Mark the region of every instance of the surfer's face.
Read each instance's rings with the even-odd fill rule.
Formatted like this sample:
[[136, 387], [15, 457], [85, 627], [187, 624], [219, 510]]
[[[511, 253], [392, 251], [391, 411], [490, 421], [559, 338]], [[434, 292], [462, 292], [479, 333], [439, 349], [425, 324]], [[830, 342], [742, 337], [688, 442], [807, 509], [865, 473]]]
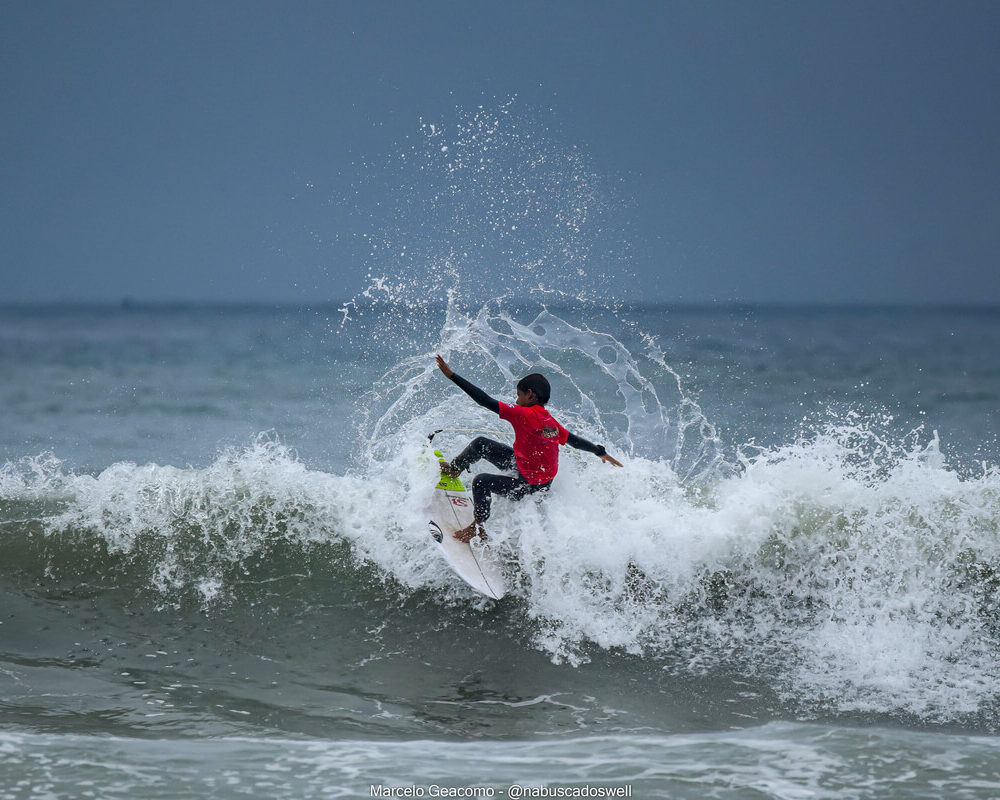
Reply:
[[521, 406], [530, 406], [538, 404], [537, 398], [532, 390], [523, 390], [519, 388], [517, 390], [517, 396], [516, 405]]

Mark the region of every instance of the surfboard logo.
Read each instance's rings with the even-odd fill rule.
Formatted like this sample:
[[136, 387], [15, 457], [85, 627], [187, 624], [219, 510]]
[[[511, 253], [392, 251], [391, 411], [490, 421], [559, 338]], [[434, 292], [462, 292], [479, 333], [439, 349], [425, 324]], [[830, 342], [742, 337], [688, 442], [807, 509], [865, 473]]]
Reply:
[[451, 503], [456, 506], [463, 507], [467, 507], [469, 503], [468, 502], [467, 498], [461, 497], [450, 497]]

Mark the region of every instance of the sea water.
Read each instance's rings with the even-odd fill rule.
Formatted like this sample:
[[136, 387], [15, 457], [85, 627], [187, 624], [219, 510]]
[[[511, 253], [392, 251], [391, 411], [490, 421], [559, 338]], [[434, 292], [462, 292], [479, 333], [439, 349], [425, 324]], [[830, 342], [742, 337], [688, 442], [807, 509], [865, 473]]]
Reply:
[[[998, 624], [1000, 478], [997, 469], [1000, 313], [918, 309], [632, 308], [617, 332], [590, 330], [591, 310], [526, 303], [440, 311], [440, 340], [408, 359], [373, 362], [347, 346], [327, 308], [7, 308], [0, 315], [3, 420], [0, 480], [0, 699], [0, 797], [369, 796], [370, 786], [632, 786], [636, 797], [988, 797], [1000, 795]], [[453, 454], [475, 431], [506, 432], [435, 370], [433, 350], [446, 352], [454, 368], [499, 397], [510, 399], [514, 376], [538, 364], [553, 378], [552, 410], [569, 428], [605, 445], [627, 465], [619, 471], [586, 454], [564, 449], [560, 476], [544, 502], [496, 502], [489, 542], [510, 575], [511, 595], [498, 603], [477, 595], [450, 572], [427, 535], [425, 508], [434, 474], [422, 438], [442, 426], [435, 444]]]
[[[435, 125], [403, 161], [422, 175], [399, 192], [411, 214], [373, 244], [368, 288], [350, 301], [300, 306], [3, 306], [0, 322], [0, 798], [496, 796], [625, 796], [680, 798], [987, 798], [1000, 796], [1000, 442], [1000, 310], [987, 308], [680, 306], [621, 302], [608, 263], [606, 212], [580, 154], [503, 127], [503, 111], [468, 115], [446, 139]], [[487, 544], [507, 572], [511, 593], [498, 603], [475, 593], [450, 571], [428, 535], [426, 508], [436, 476], [426, 437], [450, 456], [475, 435], [509, 436], [504, 424], [468, 399], [435, 369], [435, 352], [488, 393], [510, 402], [518, 376], [543, 370], [554, 385], [550, 409], [567, 428], [610, 449], [624, 469], [565, 447], [554, 488], [542, 501], [496, 501]], [[525, 269], [497, 270], [488, 261], [502, 257]], [[410, 223], [451, 235], [411, 235]]]

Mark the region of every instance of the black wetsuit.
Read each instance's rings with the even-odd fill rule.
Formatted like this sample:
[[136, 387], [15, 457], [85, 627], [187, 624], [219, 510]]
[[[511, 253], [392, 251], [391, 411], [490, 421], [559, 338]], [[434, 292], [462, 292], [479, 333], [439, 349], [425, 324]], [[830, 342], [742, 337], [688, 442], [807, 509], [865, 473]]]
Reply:
[[[492, 494], [503, 495], [515, 500], [550, 488], [552, 481], [540, 484], [529, 483], [518, 471], [513, 447], [484, 437], [477, 437], [451, 462], [451, 466], [461, 473], [479, 460], [486, 460], [499, 469], [514, 471], [515, 475], [501, 475], [482, 473], [474, 477], [472, 484], [475, 520], [482, 522], [490, 517]], [[500, 413], [500, 402], [454, 372], [450, 379], [476, 402], [494, 413]], [[603, 446], [594, 444], [569, 432], [566, 443], [577, 449], [585, 450], [602, 457], [606, 452]]]

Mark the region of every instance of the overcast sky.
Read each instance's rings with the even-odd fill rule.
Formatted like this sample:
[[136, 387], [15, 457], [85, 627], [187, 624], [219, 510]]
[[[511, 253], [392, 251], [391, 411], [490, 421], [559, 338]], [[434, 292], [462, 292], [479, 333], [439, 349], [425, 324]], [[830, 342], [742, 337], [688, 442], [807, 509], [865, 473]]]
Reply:
[[[425, 121], [447, 120], [492, 98], [517, 97], [518, 108], [542, 110], [563, 142], [577, 145], [627, 200], [633, 279], [621, 294], [685, 302], [1000, 302], [1000, 2], [506, 2], [228, 2], [100, 2], [0, 1], [0, 186], [0, 301], [121, 300], [336, 301], [360, 290], [369, 268], [362, 254], [330, 245], [367, 218], [344, 201], [369, 165], [391, 158]], [[395, 189], [389, 182], [358, 202], [391, 206]]]

